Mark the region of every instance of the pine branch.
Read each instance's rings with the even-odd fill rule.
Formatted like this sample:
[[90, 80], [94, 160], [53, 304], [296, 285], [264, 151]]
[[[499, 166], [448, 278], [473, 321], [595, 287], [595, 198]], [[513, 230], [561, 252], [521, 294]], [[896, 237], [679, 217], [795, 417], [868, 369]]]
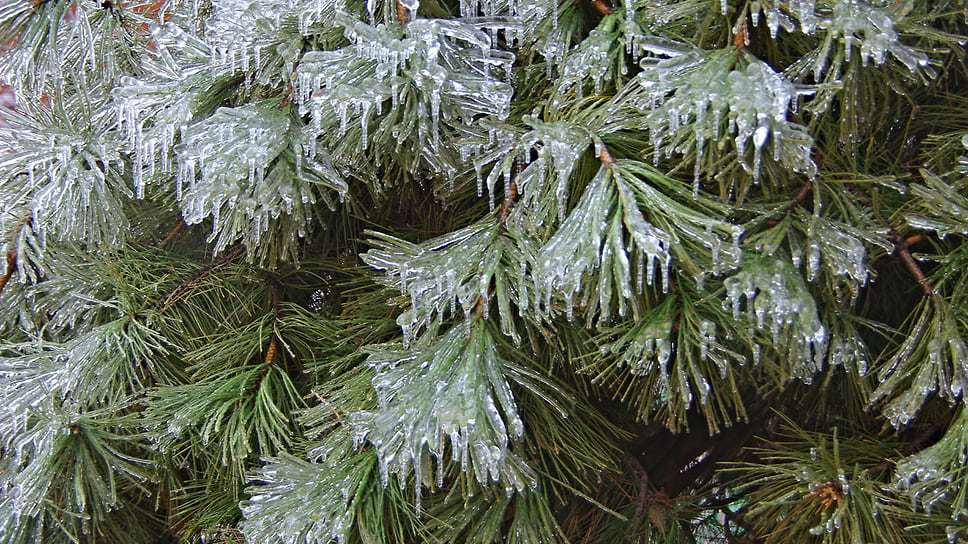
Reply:
[[889, 234], [893, 248], [893, 254], [899, 258], [905, 268], [915, 281], [924, 296], [934, 298], [934, 292], [933, 287], [911, 254], [906, 240], [883, 216], [869, 197], [860, 187], [854, 184], [850, 184], [850, 190], [855, 194], [863, 205], [871, 210], [880, 223], [889, 229]]
[[150, 310], [161, 313], [169, 308], [183, 296], [189, 292], [196, 283], [220, 267], [230, 262], [245, 252], [245, 247], [238, 246], [230, 251], [218, 260], [200, 270], [193, 276], [181, 284], [168, 295], [159, 299], [151, 306]]
[[[749, 0], [532, 0], [399, 0], [290, 2], [21, 0], [0, 6], [0, 79], [11, 81], [21, 98], [0, 138], [0, 225], [20, 225], [5, 235], [0, 290], [22, 275], [25, 296], [0, 309], [0, 486], [0, 541], [148, 544], [165, 532], [183, 540], [410, 543], [711, 542], [778, 544], [793, 541], [917, 543], [957, 540], [968, 502], [965, 315], [967, 248], [968, 104], [951, 90], [964, 87], [963, 44], [968, 27], [954, 1]], [[898, 262], [901, 274], [871, 274], [871, 254]], [[766, 406], [789, 413], [792, 432], [777, 430]], [[212, 231], [186, 245], [185, 227], [203, 223]], [[921, 290], [896, 304], [892, 280]], [[921, 166], [918, 181], [898, 183], [897, 172]], [[155, 482], [166, 521], [150, 511]], [[892, 188], [866, 196], [852, 181]], [[172, 204], [184, 219], [169, 225]], [[874, 432], [882, 420], [899, 430]]]
[[271, 367], [276, 364], [276, 357], [278, 349], [279, 340], [278, 331], [279, 323], [282, 317], [281, 301], [278, 281], [274, 277], [270, 279], [270, 298], [273, 311], [272, 332], [270, 333], [269, 342], [262, 365], [252, 385], [243, 396], [248, 396], [257, 391], [266, 375]]

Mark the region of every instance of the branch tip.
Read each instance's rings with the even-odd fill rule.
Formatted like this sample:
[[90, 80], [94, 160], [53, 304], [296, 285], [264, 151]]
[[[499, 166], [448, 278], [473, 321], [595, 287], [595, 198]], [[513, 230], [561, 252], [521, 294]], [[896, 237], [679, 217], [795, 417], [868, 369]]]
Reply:
[[410, 15], [409, 10], [400, 0], [396, 0], [395, 4], [396, 6], [396, 12], [398, 21], [402, 23], [408, 23], [410, 19]]
[[614, 9], [602, 0], [591, 0], [592, 6], [603, 16], [611, 15], [614, 11]]
[[610, 153], [606, 147], [602, 146], [600, 156], [600, 161], [604, 164], [609, 166], [614, 164], [617, 162]]
[[736, 26], [736, 32], [733, 37], [733, 44], [741, 54], [743, 53], [745, 48], [750, 45], [750, 40], [748, 30], [748, 24], [745, 11], [740, 16], [742, 20], [738, 20]]

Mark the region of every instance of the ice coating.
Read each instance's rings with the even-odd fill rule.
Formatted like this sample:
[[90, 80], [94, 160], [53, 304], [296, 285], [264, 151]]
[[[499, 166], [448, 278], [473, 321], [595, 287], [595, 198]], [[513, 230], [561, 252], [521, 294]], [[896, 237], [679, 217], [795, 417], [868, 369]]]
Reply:
[[[706, 54], [695, 50], [670, 50], [664, 48], [659, 56], [642, 59], [643, 71], [635, 78], [639, 89], [632, 97], [632, 104], [644, 113], [657, 159], [695, 149], [697, 160], [694, 175], [694, 190], [698, 192], [703, 173], [702, 164], [705, 150], [712, 149], [723, 139], [730, 136], [742, 165], [758, 180], [764, 151], [772, 146], [772, 158], [789, 169], [812, 176], [817, 172], [810, 154], [814, 142], [805, 127], [786, 119], [788, 110], [795, 108], [798, 97], [809, 92], [788, 81], [765, 63], [748, 55], [738, 65], [734, 52]], [[748, 164], [747, 147], [752, 147], [752, 164]]]
[[12, 112], [6, 116], [18, 126], [0, 131], [0, 146], [6, 150], [0, 161], [0, 174], [5, 180], [5, 189], [0, 195], [0, 225], [3, 229], [3, 251], [15, 250], [22, 263], [34, 263], [39, 269], [21, 265], [18, 272], [21, 279], [35, 278], [44, 268], [43, 259], [48, 239], [105, 248], [122, 246], [129, 223], [122, 203], [131, 193], [120, 150], [124, 146], [121, 135], [112, 130], [116, 117], [106, 111], [91, 117], [85, 115], [91, 99], [104, 100], [107, 96], [101, 88], [93, 88], [87, 97], [66, 97], [55, 111], [42, 106], [24, 105], [24, 114]]
[[[643, 282], [633, 282], [632, 259], [642, 259], [647, 266], [643, 281], [651, 287], [658, 267], [663, 290], [668, 289], [669, 273], [672, 256], [669, 252], [670, 239], [668, 234], [650, 224], [643, 217], [631, 189], [608, 166], [603, 166], [586, 189], [582, 197], [555, 234], [545, 245], [537, 257], [538, 287], [545, 295], [537, 298], [545, 300], [545, 312], [552, 311], [549, 306], [552, 292], [564, 295], [566, 313], [572, 318], [576, 295], [582, 295], [582, 301], [590, 304], [589, 321], [598, 315], [600, 319], [607, 319], [613, 305], [613, 294], [618, 301], [620, 316], [625, 314], [628, 301], [633, 298], [633, 287]], [[599, 273], [595, 292], [587, 289], [586, 274]], [[626, 231], [631, 235], [631, 245], [627, 248], [624, 241]], [[617, 270], [615, 282], [611, 270]]]
[[[897, 465], [894, 488], [903, 493], [930, 512], [933, 506], [942, 501], [951, 501], [953, 520], [968, 514], [968, 499], [951, 484], [946, 475], [962, 470], [968, 461], [968, 413], [962, 407], [941, 440], [929, 447], [903, 459]], [[949, 540], [955, 542], [950, 533]]]
[[956, 309], [942, 299], [925, 299], [921, 301], [916, 309], [906, 338], [889, 360], [879, 367], [877, 376], [879, 384], [871, 397], [871, 403], [888, 398], [885, 415], [895, 427], [906, 425], [917, 415], [928, 397], [937, 396], [950, 404], [963, 403], [963, 396], [968, 386], [968, 346], [962, 337]]
[[809, 380], [817, 372], [823, 369], [828, 347], [828, 334], [819, 317], [815, 300], [807, 289], [804, 279], [790, 263], [783, 259], [760, 259], [746, 264], [739, 273], [725, 279], [726, 296], [723, 308], [731, 309], [735, 320], [742, 318], [744, 306], [745, 314], [759, 329], [769, 332], [774, 345], [791, 359], [796, 376]]
[[312, 204], [321, 198], [321, 187], [327, 187], [341, 193], [346, 191], [346, 183], [323, 155], [293, 163], [286, 160], [277, 160], [292, 138], [289, 114], [270, 104], [253, 103], [235, 108], [219, 108], [211, 117], [187, 127], [176, 151], [178, 163], [176, 182], [186, 223], [195, 224], [211, 216], [213, 224], [211, 240], [215, 241], [215, 252], [221, 251], [241, 237], [251, 252], [256, 249], [263, 234], [268, 231], [270, 222], [282, 219], [295, 223], [289, 233], [289, 243], [294, 245], [296, 236], [305, 237], [313, 216]]
[[387, 345], [377, 348], [367, 360], [376, 373], [372, 382], [377, 394], [378, 409], [359, 415], [357, 440], [366, 440], [374, 445], [378, 457], [383, 484], [387, 486], [389, 474], [395, 474], [402, 486], [413, 473], [418, 510], [421, 486], [434, 487], [442, 481], [431, 474], [433, 464], [442, 472], [446, 454], [481, 484], [502, 483], [509, 492], [525, 490], [533, 484], [535, 476], [511, 449], [511, 442], [523, 437], [524, 428], [508, 383], [504, 376], [507, 363], [500, 358], [491, 335], [479, 320], [469, 328], [453, 327], [443, 335], [437, 336], [436, 329], [422, 336], [407, 349]]
[[753, 1], [751, 7], [751, 18], [754, 25], [759, 23], [761, 13], [765, 14], [766, 23], [775, 38], [780, 28], [788, 32], [798, 31], [811, 35], [821, 35], [821, 43], [812, 55], [811, 68], [815, 79], [819, 81], [825, 73], [831, 71], [840, 73], [840, 65], [833, 66], [832, 62], [841, 63], [850, 59], [853, 54], [859, 54], [864, 65], [871, 61], [876, 65], [881, 65], [891, 57], [904, 66], [912, 73], [923, 73], [933, 77], [934, 71], [929, 66], [929, 59], [924, 53], [902, 43], [892, 14], [897, 12], [898, 2], [892, 8], [886, 9], [861, 0], [840, 0], [818, 3], [814, 0], [780, 0], [772, 2]]
[[[317, 464], [282, 452], [278, 457], [266, 459], [267, 463], [252, 476], [260, 485], [253, 487], [251, 496], [240, 505], [245, 518], [239, 526], [248, 539], [260, 542], [298, 541], [311, 542], [344, 542], [355, 521], [355, 504], [359, 490], [368, 480], [361, 475], [366, 474], [365, 468], [373, 464], [372, 454], [364, 453], [346, 456], [343, 452], [353, 444], [347, 433], [338, 433], [322, 446], [329, 454]], [[296, 494], [304, 499], [298, 503], [307, 510], [303, 515], [293, 512], [291, 505], [278, 499]], [[317, 504], [327, 504], [325, 511], [318, 510]]]
[[[358, 140], [358, 151], [369, 147], [372, 139], [392, 137], [401, 145], [407, 140], [414, 149], [429, 156], [436, 153], [441, 143], [441, 133], [445, 124], [470, 122], [486, 115], [502, 119], [508, 116], [512, 89], [505, 80], [514, 59], [514, 54], [493, 48], [490, 36], [478, 26], [454, 20], [418, 19], [411, 21], [404, 27], [380, 25], [372, 26], [342, 14], [337, 17], [353, 45], [332, 51], [314, 51], [306, 53], [297, 67], [294, 97], [301, 112], [311, 113], [313, 131], [323, 133], [335, 129], [342, 135], [356, 125], [361, 133], [352, 133], [353, 142]], [[415, 108], [419, 122], [390, 127], [374, 125], [387, 104], [394, 108], [403, 106]], [[419, 99], [413, 102], [411, 95], [415, 90]]]
[[444, 315], [453, 315], [458, 308], [467, 320], [472, 310], [489, 297], [489, 285], [500, 257], [501, 247], [497, 240], [497, 227], [489, 222], [481, 222], [464, 229], [417, 245], [390, 236], [370, 233], [378, 237], [371, 242], [376, 247], [360, 256], [364, 262], [377, 269], [386, 271], [388, 284], [397, 288], [410, 299], [410, 308], [396, 320], [404, 332], [404, 343], [408, 343], [431, 323], [442, 320]]

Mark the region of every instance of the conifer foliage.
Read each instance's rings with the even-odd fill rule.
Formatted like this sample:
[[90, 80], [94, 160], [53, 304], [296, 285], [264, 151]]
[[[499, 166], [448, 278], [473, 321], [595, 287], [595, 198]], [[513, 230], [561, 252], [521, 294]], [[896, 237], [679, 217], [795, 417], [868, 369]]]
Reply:
[[968, 543], [968, 189], [968, 4], [963, 0], [105, 0], [8, 0], [0, 3], [0, 77], [15, 93], [0, 137], [0, 544], [201, 542], [287, 544], [362, 543]]

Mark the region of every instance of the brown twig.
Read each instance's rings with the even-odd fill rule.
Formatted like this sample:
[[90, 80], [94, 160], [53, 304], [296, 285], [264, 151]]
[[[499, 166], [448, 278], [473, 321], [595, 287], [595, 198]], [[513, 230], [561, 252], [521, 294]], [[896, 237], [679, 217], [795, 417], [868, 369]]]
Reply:
[[0, 294], [2, 292], [12, 275], [17, 269], [17, 255], [15, 250], [10, 250], [6, 256], [7, 267], [5, 272], [1, 278], [0, 276]]
[[506, 223], [513, 205], [516, 203], [519, 195], [515, 175], [515, 179], [512, 179], [509, 184], [509, 192], [505, 197], [498, 216], [500, 223], [498, 230], [499, 234], [506, 231]]
[[342, 418], [340, 414], [333, 405], [315, 391], [312, 391], [313, 395], [322, 403], [326, 405], [334, 414], [337, 420], [341, 426], [345, 427], [345, 423]]
[[186, 225], [185, 221], [181, 220], [169, 233], [158, 245], [159, 249], [163, 248], [169, 244], [182, 230]]
[[[12, 276], [18, 270], [18, 264], [17, 249], [16, 246], [9, 250], [6, 256], [7, 269], [0, 279], [0, 294]], [[27, 209], [21, 219], [16, 226], [12, 234], [12, 240], [16, 239], [24, 226], [30, 225], [32, 220], [30, 211]]]
[[601, 152], [599, 158], [602, 163], [609, 166], [613, 165], [617, 162], [610, 153], [607, 147], [603, 145], [601, 148]]
[[640, 468], [639, 489], [639, 495], [635, 515], [633, 519], [636, 520], [641, 519], [641, 517], [645, 512], [647, 505], [649, 501], [650, 493], [648, 489], [649, 479], [647, 472], [642, 468], [639, 462], [638, 467]]
[[807, 180], [795, 198], [795, 203], [798, 205], [803, 205], [807, 197], [813, 189], [812, 181]]
[[933, 289], [930, 283], [911, 254], [906, 244], [906, 240], [896, 231], [891, 229], [890, 233], [894, 244], [894, 252], [902, 262], [904, 266], [917, 282], [923, 294], [930, 297], [934, 295]]
[[803, 499], [812, 498], [817, 498], [819, 503], [813, 515], [819, 514], [824, 511], [829, 510], [832, 506], [838, 508], [843, 504], [844, 498], [843, 488], [839, 482], [831, 481], [827, 481], [812, 491], [802, 496]]
[[[498, 234], [503, 234], [507, 229], [506, 223], [511, 211], [519, 196], [518, 190], [518, 186], [516, 182], [517, 174], [511, 179], [508, 188], [508, 192], [505, 197], [498, 215], [499, 221]], [[483, 316], [484, 311], [485, 297], [480, 297], [474, 311], [475, 315], [479, 316]], [[488, 287], [488, 296], [493, 291], [494, 287], [493, 282]], [[523, 171], [523, 166], [518, 172]]]
[[909, 248], [914, 245], [924, 240], [925, 236], [924, 234], [918, 234], [907, 237], [904, 241], [904, 247]]
[[920, 241], [916, 235], [910, 238], [913, 242], [909, 245], [904, 237], [894, 229], [892, 225], [884, 218], [864, 191], [852, 183], [849, 187], [851, 192], [855, 194], [860, 202], [871, 210], [879, 221], [890, 229], [889, 234], [894, 245], [893, 254], [898, 257], [911, 276], [915, 279], [924, 296], [934, 297], [933, 287], [909, 251], [909, 246]]
[[614, 9], [602, 0], [592, 0], [591, 3], [594, 8], [603, 16], [611, 15], [614, 11]]
[[[788, 207], [784, 215], [786, 216], [799, 206], [803, 206], [807, 198], [813, 189], [813, 185], [811, 181], [807, 180], [799, 192], [794, 198], [794, 202]], [[773, 227], [779, 224], [780, 220], [769, 220], [764, 223], [769, 227]]]
[[857, 185], [853, 183], [849, 183], [847, 186], [849, 191], [856, 196], [861, 204], [870, 209], [883, 222], [883, 218], [878, 210], [876, 210], [872, 201], [865, 191]]
[[[266, 368], [272, 365], [275, 361], [275, 357], [278, 347], [278, 336], [274, 330], [270, 335], [270, 341], [266, 353], [263, 364]], [[260, 375], [260, 379], [265, 373], [264, 371]]]
[[409, 22], [410, 18], [409, 9], [400, 2], [400, 0], [396, 0], [396, 8], [397, 18], [401, 23], [405, 23]]
[[[736, 512], [731, 511], [728, 507], [724, 507], [720, 509], [727, 521], [726, 533], [728, 542], [760, 542], [759, 538], [755, 536], [754, 526], [745, 520], [741, 513], [742, 509]], [[735, 525], [745, 532], [743, 540], [741, 540], [728, 529], [729, 522]]]
[[[474, 316], [482, 317], [484, 312], [485, 302], [485, 297], [482, 296], [478, 298], [478, 301], [473, 312]], [[493, 289], [493, 281], [492, 284], [488, 286], [488, 294], [489, 296]]]
[[643, 465], [635, 455], [627, 453], [624, 457], [626, 462], [633, 470], [639, 474], [639, 482], [638, 497], [635, 514], [630, 521], [630, 527], [634, 528], [638, 527], [647, 510], [649, 502], [653, 495], [649, 489], [649, 479], [648, 474]]
[[278, 336], [276, 331], [276, 327], [282, 316], [281, 303], [281, 299], [278, 282], [274, 278], [270, 280], [270, 293], [273, 310], [273, 331], [270, 336], [270, 341], [266, 356], [263, 364], [267, 366], [275, 363], [275, 357], [278, 341]]
[[289, 81], [284, 96], [283, 100], [280, 105], [280, 108], [284, 108], [290, 104], [294, 90], [292, 81]]
[[749, 46], [750, 42], [748, 30], [748, 22], [745, 10], [740, 14], [741, 20], [737, 22], [737, 32], [733, 37], [733, 44], [741, 54], [744, 52], [744, 48]]

